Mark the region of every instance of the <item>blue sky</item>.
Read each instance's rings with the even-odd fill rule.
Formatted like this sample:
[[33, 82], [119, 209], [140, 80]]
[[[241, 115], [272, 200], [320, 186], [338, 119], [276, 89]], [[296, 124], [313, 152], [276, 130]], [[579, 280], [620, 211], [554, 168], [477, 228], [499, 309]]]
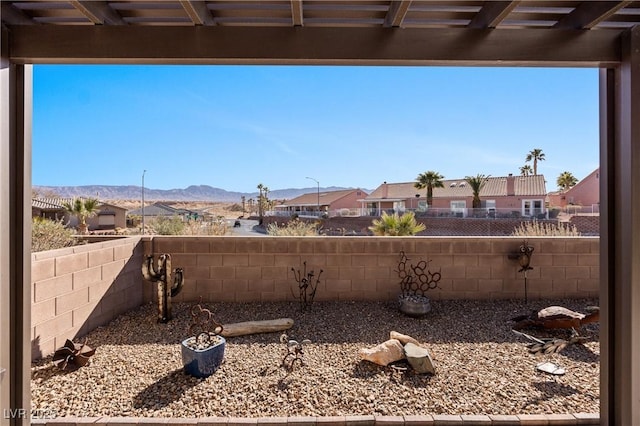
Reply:
[[202, 184], [240, 192], [254, 192], [259, 182], [273, 189], [315, 187], [316, 183], [304, 177], [315, 177], [322, 187], [338, 186], [374, 189], [383, 182], [408, 182], [424, 171], [434, 170], [451, 179], [482, 173], [497, 176], [518, 174], [528, 152], [535, 148], [543, 149], [547, 160], [538, 164], [538, 172], [546, 176], [548, 190], [554, 190], [557, 176], [566, 169], [580, 180], [599, 166], [598, 69], [396, 67], [234, 66], [34, 66], [33, 184], [46, 186], [111, 185], [140, 185], [145, 168], [145, 188], [170, 189]]

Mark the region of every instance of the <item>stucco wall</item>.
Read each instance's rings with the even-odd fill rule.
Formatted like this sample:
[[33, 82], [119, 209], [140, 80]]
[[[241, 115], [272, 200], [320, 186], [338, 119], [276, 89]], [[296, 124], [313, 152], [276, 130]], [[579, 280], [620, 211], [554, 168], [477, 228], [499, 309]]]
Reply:
[[142, 247], [138, 244], [139, 238], [122, 239], [36, 253], [31, 255], [32, 271], [32, 301], [31, 312], [32, 358], [36, 359], [50, 354], [63, 345], [66, 339], [72, 339], [85, 334], [99, 326], [105, 324], [124, 312], [137, 307], [143, 302], [142, 294], [140, 264]]
[[[206, 301], [256, 301], [293, 300], [292, 290], [296, 286], [291, 268], [300, 268], [306, 260], [308, 270], [323, 271], [315, 300], [393, 300], [399, 292], [398, 264], [400, 251], [404, 250], [414, 265], [421, 260], [431, 260], [430, 269], [441, 272], [440, 288], [429, 292], [429, 296], [435, 299], [512, 298], [524, 297], [524, 278], [516, 261], [508, 258], [509, 254], [516, 252], [522, 242], [520, 238], [506, 237], [394, 237], [197, 237], [193, 238], [156, 236], [150, 241], [144, 241], [145, 253], [171, 253], [174, 267], [184, 267], [185, 287], [176, 300], [197, 301], [201, 297]], [[527, 240], [535, 248], [531, 265], [534, 269], [528, 272], [528, 298], [597, 297], [599, 289], [599, 239], [594, 237], [560, 238], [546, 238], [532, 237]], [[153, 300], [155, 293], [153, 285], [144, 285], [145, 300]]]

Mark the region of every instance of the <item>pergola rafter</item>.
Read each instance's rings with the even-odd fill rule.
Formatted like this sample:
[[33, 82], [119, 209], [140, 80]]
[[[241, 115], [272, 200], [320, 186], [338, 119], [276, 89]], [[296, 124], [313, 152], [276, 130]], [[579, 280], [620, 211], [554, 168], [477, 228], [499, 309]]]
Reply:
[[196, 25], [215, 25], [215, 21], [211, 13], [208, 9], [206, 3], [202, 0], [180, 0], [180, 3], [192, 21]]
[[633, 3], [632, 1], [622, 1], [618, 2], [606, 1], [592, 1], [588, 2], [584, 2], [577, 7], [570, 13], [556, 23], [553, 28], [564, 29], [591, 29], [601, 22], [614, 15], [620, 9]]
[[106, 1], [91, 1], [71, 0], [70, 3], [94, 24], [98, 25], [102, 25], [106, 23], [112, 25], [126, 25], [126, 23], [119, 14], [118, 14], [110, 7]]

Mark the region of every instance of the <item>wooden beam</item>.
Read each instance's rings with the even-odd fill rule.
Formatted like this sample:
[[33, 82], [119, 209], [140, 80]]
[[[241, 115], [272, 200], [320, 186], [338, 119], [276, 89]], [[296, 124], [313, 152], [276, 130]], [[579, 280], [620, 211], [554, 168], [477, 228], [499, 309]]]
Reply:
[[553, 28], [562, 29], [590, 29], [594, 27], [599, 23], [607, 19], [619, 10], [634, 2], [630, 1], [622, 1], [618, 2], [608, 1], [587, 1], [583, 2], [570, 13], [556, 23]]
[[192, 21], [196, 25], [216, 25], [215, 21], [205, 2], [201, 0], [181, 0], [180, 3]]
[[0, 10], [0, 15], [3, 22], [9, 25], [34, 25], [37, 23], [21, 10], [16, 8], [9, 3], [5, 2], [0, 2], [1, 9]]
[[407, 13], [412, 2], [412, 0], [391, 0], [389, 8], [383, 26], [386, 27], [401, 27], [404, 19]]
[[114, 25], [126, 25], [126, 23], [120, 15], [110, 7], [106, 1], [71, 0], [70, 3], [72, 5], [96, 25], [101, 25], [105, 24]]
[[489, 30], [410, 28], [390, 32], [387, 28], [251, 27], [217, 26], [174, 27], [106, 26], [11, 26], [12, 33], [10, 50], [11, 60], [17, 63], [116, 63], [217, 64], [321, 64], [418, 65], [494, 65], [597, 66], [620, 63], [619, 30], [588, 31], [537, 29], [497, 29]]
[[468, 25], [468, 28], [480, 29], [493, 28], [497, 27], [517, 5], [520, 1], [489, 1], [484, 3], [481, 9], [474, 17]]
[[293, 26], [300, 27], [304, 25], [303, 6], [302, 0], [291, 0], [291, 6], [292, 22]]

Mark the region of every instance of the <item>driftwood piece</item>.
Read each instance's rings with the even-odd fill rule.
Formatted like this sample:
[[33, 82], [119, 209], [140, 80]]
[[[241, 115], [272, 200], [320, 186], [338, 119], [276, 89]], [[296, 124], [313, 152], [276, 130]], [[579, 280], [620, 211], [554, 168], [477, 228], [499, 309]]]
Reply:
[[416, 372], [420, 374], [430, 373], [431, 374], [435, 374], [435, 368], [428, 350], [410, 342], [404, 345], [404, 352], [409, 363]]
[[230, 337], [254, 334], [275, 332], [287, 330], [293, 326], [294, 320], [290, 318], [279, 318], [279, 319], [255, 321], [240, 322], [238, 323], [224, 324], [221, 334], [224, 337]]

